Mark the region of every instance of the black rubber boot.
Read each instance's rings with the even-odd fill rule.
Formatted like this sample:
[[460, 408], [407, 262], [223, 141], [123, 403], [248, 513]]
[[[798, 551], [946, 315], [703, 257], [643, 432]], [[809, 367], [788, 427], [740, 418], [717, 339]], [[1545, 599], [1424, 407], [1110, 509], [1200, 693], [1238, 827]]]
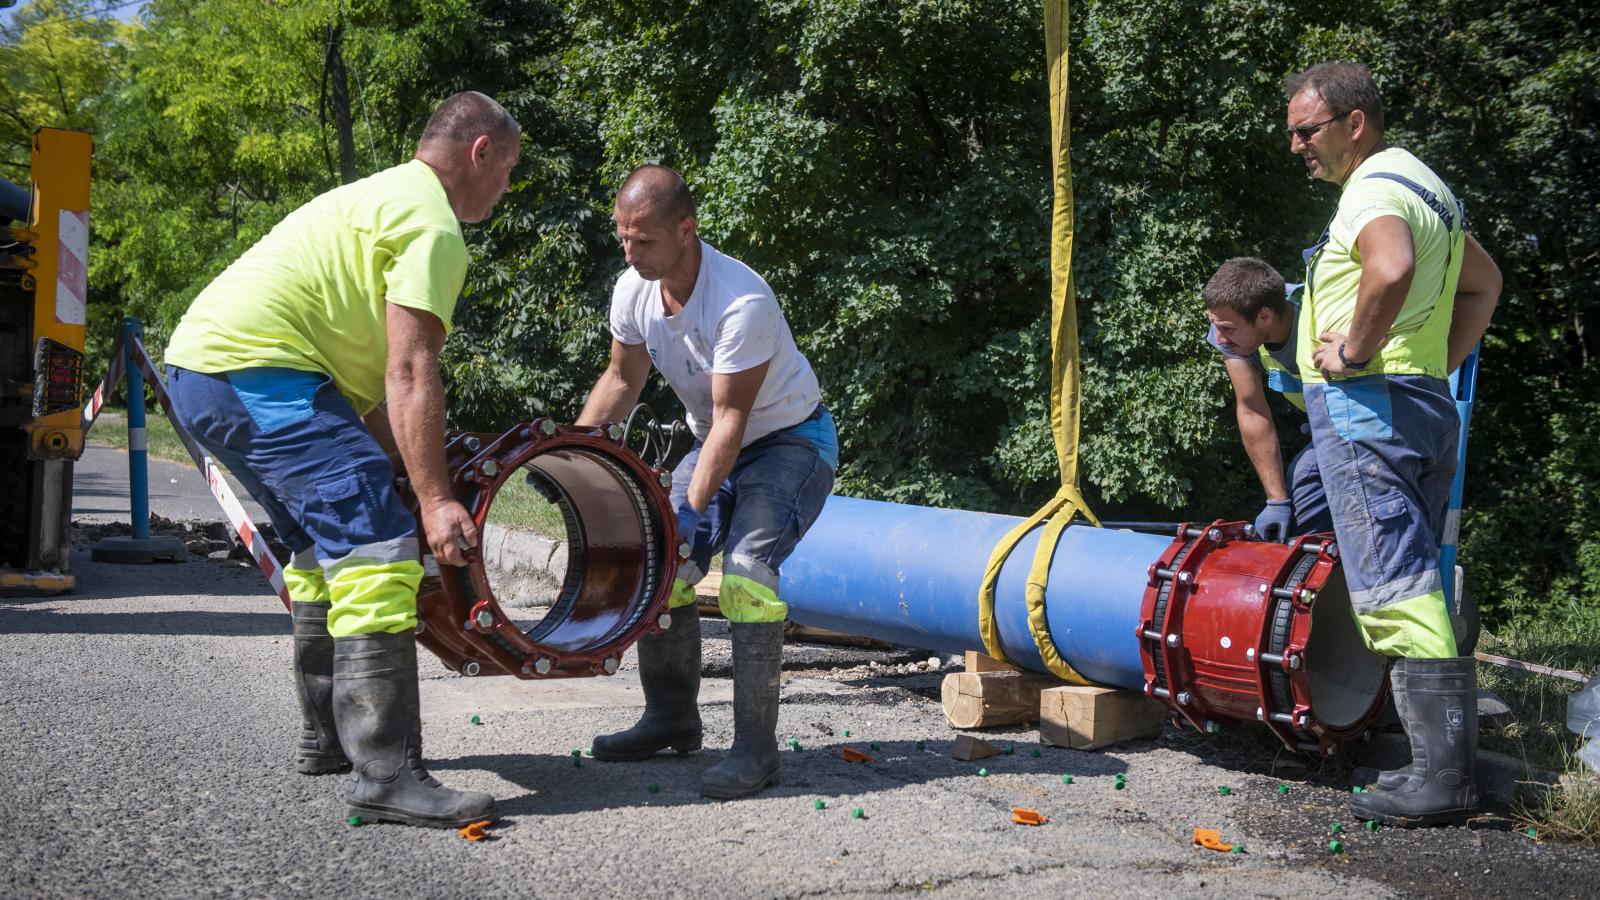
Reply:
[[351, 764], [340, 746], [333, 715], [333, 640], [326, 629], [330, 602], [294, 602], [291, 609], [294, 641], [294, 676], [302, 719], [302, 730], [295, 758], [296, 769], [300, 774], [319, 775], [349, 770]]
[[1461, 821], [1478, 809], [1478, 796], [1474, 785], [1477, 739], [1475, 660], [1468, 656], [1437, 659], [1403, 659], [1395, 664], [1392, 677], [1402, 717], [1414, 755], [1409, 776], [1396, 787], [1354, 795], [1351, 808], [1358, 817], [1406, 827]]
[[641, 638], [637, 643], [641, 682], [646, 704], [640, 720], [628, 730], [593, 738], [592, 745], [594, 759], [610, 761], [632, 761], [645, 759], [669, 747], [681, 755], [701, 749], [702, 743], [702, 725], [697, 704], [701, 673], [701, 628], [698, 608], [693, 603], [670, 610], [672, 624], [666, 631]]
[[701, 791], [703, 795], [719, 799], [733, 799], [753, 794], [778, 781], [779, 761], [776, 738], [783, 639], [783, 623], [732, 623], [735, 739], [725, 759], [702, 774]]
[[422, 768], [415, 634], [408, 631], [397, 634], [380, 633], [337, 638], [334, 642], [334, 711], [340, 737], [353, 765], [346, 792], [348, 814], [369, 822], [386, 821], [433, 827], [458, 827], [495, 817], [495, 802], [487, 793], [454, 791], [443, 787]]
[[[1413, 764], [1409, 763], [1397, 769], [1380, 771], [1372, 767], [1358, 767], [1352, 771], [1352, 780], [1357, 784], [1382, 790], [1394, 790], [1409, 782], [1413, 772]], [[1403, 726], [1407, 719], [1405, 703], [1406, 698], [1401, 681], [1402, 669], [1398, 662], [1390, 670], [1391, 690], [1390, 702], [1384, 712], [1394, 714], [1398, 724]], [[1417, 756], [1413, 739], [1413, 757]], [[1376, 721], [1372, 727], [1376, 728], [1380, 725]]]

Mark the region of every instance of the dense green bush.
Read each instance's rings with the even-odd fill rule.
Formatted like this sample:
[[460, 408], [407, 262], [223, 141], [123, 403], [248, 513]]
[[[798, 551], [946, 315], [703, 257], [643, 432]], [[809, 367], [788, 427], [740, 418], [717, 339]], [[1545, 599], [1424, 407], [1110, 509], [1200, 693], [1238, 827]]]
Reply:
[[[446, 356], [452, 415], [458, 425], [492, 429], [543, 410], [570, 418], [605, 359], [608, 292], [623, 263], [610, 230], [610, 193], [629, 168], [652, 159], [680, 168], [698, 193], [702, 235], [763, 273], [775, 288], [842, 424], [841, 490], [908, 502], [1026, 512], [1055, 488], [1048, 425], [1048, 122], [1040, 9], [1007, 1], [752, 0], [297, 2], [267, 7], [245, 0], [153, 1], [133, 27], [107, 28], [90, 3], [39, 0], [0, 35], [0, 63], [37, 125], [56, 113], [37, 96], [49, 65], [16, 51], [41, 24], [61, 20], [114, 52], [103, 66], [64, 62], [84, 98], [71, 111], [99, 133], [94, 274], [101, 323], [126, 310], [151, 319], [157, 343], [198, 289], [287, 210], [343, 178], [400, 161], [433, 102], [467, 86], [499, 95], [525, 125], [524, 163], [498, 217], [470, 234], [477, 260]], [[1589, 324], [1600, 245], [1599, 13], [1579, 2], [1476, 4], [1446, 0], [1337, 0], [1311, 8], [1265, 0], [1206, 3], [1082, 0], [1072, 8], [1072, 95], [1078, 226], [1075, 263], [1084, 365], [1084, 479], [1093, 507], [1111, 517], [1245, 516], [1254, 512], [1260, 493], [1236, 439], [1225, 376], [1204, 341], [1199, 285], [1226, 256], [1260, 254], [1291, 276], [1336, 199], [1330, 186], [1310, 182], [1282, 140], [1281, 77], [1320, 58], [1359, 58], [1372, 64], [1387, 97], [1392, 138], [1433, 165], [1468, 201], [1474, 231], [1504, 268], [1507, 290], [1486, 346], [1468, 482], [1462, 557], [1491, 621], [1600, 611], [1600, 466], [1593, 449], [1600, 411]], [[346, 75], [349, 121], [341, 126], [329, 97], [332, 46]], [[1300, 442], [1284, 406], [1285, 445]]]

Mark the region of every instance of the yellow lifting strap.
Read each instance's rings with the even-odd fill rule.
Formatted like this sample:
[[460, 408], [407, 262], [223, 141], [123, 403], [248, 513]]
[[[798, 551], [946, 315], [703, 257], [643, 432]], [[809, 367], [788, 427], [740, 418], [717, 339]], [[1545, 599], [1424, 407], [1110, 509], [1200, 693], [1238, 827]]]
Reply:
[[1054, 202], [1051, 239], [1052, 353], [1051, 421], [1062, 486], [1050, 502], [1003, 537], [991, 555], [981, 586], [979, 602], [980, 631], [988, 656], [1006, 661], [994, 616], [995, 590], [1000, 572], [1014, 547], [1033, 529], [1045, 523], [1027, 581], [1026, 600], [1031, 634], [1048, 669], [1060, 678], [1076, 684], [1090, 684], [1062, 658], [1050, 636], [1045, 601], [1050, 564], [1061, 533], [1079, 512], [1098, 527], [1099, 521], [1088, 508], [1078, 488], [1078, 460], [1081, 398], [1078, 361], [1078, 338], [1071, 262], [1074, 216], [1070, 147], [1068, 75], [1068, 0], [1045, 0], [1044, 8], [1051, 111]]

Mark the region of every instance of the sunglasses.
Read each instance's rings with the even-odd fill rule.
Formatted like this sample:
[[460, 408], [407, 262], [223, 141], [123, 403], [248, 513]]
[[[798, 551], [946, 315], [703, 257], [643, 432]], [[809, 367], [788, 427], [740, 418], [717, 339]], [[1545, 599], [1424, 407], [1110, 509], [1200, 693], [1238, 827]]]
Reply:
[[1327, 126], [1349, 115], [1354, 110], [1350, 110], [1339, 114], [1321, 122], [1310, 126], [1290, 127], [1284, 129], [1284, 137], [1291, 142], [1297, 137], [1304, 143], [1309, 143], [1314, 136]]

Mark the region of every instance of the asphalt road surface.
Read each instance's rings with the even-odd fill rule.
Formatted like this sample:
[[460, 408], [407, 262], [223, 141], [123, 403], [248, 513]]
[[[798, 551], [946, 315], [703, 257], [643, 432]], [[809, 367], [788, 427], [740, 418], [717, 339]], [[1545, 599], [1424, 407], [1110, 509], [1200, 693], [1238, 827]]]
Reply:
[[[570, 758], [597, 733], [631, 725], [642, 703], [632, 659], [615, 677], [543, 683], [455, 676], [430, 657], [423, 661], [424, 746], [433, 771], [449, 785], [493, 792], [502, 814], [488, 841], [470, 843], [449, 830], [346, 825], [339, 776], [305, 777], [291, 769], [298, 717], [291, 688], [289, 618], [252, 566], [198, 557], [150, 567], [91, 563], [87, 544], [117, 517], [112, 494], [122, 454], [96, 449], [82, 466], [79, 538], [73, 560], [80, 590], [66, 598], [0, 599], [0, 897], [374, 896], [416, 897], [859, 896], [917, 890], [948, 896], [1185, 896], [1593, 895], [1600, 868], [1592, 852], [1537, 842], [1492, 821], [1484, 827], [1367, 833], [1348, 818], [1339, 771], [1257, 753], [1260, 745], [1178, 733], [1089, 754], [1044, 746], [1030, 727], [982, 734], [1015, 753], [969, 764], [948, 756], [954, 737], [936, 700], [941, 671], [878, 675], [855, 667], [869, 658], [893, 663], [929, 654], [793, 647], [788, 649], [779, 738], [797, 737], [802, 749], [783, 752], [782, 783], [753, 799], [718, 803], [698, 796], [698, 773], [721, 757], [732, 736], [725, 628], [706, 622], [705, 752], [620, 765]], [[1227, 855], [1190, 846], [1194, 827], [1216, 828], [1247, 851]], [[186, 474], [205, 498], [192, 469], [156, 463], [151, 483], [176, 488]], [[1038, 828], [1011, 824], [1012, 807], [1036, 808], [1051, 820]], [[852, 764], [839, 758], [842, 745], [866, 749], [878, 742], [875, 762]], [[1330, 821], [1349, 825], [1343, 854], [1328, 852]], [[194, 516], [214, 517], [204, 503], [165, 497], [169, 518], [188, 502]]]

